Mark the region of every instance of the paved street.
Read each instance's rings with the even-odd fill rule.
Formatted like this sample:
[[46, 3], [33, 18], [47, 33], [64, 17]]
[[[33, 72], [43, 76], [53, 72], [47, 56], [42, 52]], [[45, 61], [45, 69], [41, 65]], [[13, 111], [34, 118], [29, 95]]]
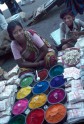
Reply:
[[[54, 43], [50, 37], [50, 33], [55, 30], [59, 28], [59, 23], [60, 25], [61, 19], [59, 18], [59, 14], [62, 9], [65, 8], [65, 5], [60, 6], [62, 7], [57, 7], [55, 6], [45, 17], [45, 18], [36, 24], [33, 25], [27, 28], [31, 28], [35, 30], [42, 36], [48, 40], [51, 44], [55, 44]], [[19, 1], [19, 4], [20, 6], [25, 13], [26, 11], [26, 13], [29, 17], [33, 12], [34, 11], [41, 5], [47, 1], [48, 0], [35, 0], [35, 2], [31, 4], [27, 3], [25, 6], [21, 6]], [[9, 58], [11, 59], [7, 60], [7, 62], [2, 65], [3, 68], [8, 71], [9, 70], [14, 66], [15, 66], [16, 63], [14, 62], [13, 58]], [[6, 18], [10, 17], [11, 16], [9, 10], [7, 9], [4, 11], [3, 12]], [[82, 18], [80, 19], [84, 20], [84, 15], [78, 15], [78, 18]]]
[[[35, 29], [38, 33], [47, 39], [51, 42], [50, 37], [50, 33], [59, 27], [59, 23], [62, 21], [59, 19], [59, 15], [60, 9], [61, 11], [64, 7], [64, 6], [59, 8], [58, 7], [54, 7], [46, 16], [43, 20], [36, 24], [32, 26], [28, 27], [29, 28]], [[25, 6], [21, 6], [19, 1], [19, 4], [22, 9], [24, 13], [25, 11], [28, 16], [30, 16], [33, 12], [34, 11], [41, 5], [45, 3], [45, 2], [49, 0], [35, 0], [35, 2], [31, 4], [28, 4], [28, 2]], [[7, 11], [4, 11], [4, 14], [6, 18], [10, 17], [11, 16], [9, 10], [5, 10]]]

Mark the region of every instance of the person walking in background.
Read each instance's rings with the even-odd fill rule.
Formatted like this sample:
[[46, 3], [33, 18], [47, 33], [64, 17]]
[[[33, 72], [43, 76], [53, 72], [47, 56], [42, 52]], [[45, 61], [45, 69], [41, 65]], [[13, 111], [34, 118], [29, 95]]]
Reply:
[[7, 29], [7, 25], [8, 25], [6, 20], [0, 8], [0, 30], [4, 30]]
[[75, 43], [76, 43], [78, 38], [82, 35], [84, 35], [84, 31], [81, 31], [81, 28], [84, 28], [84, 22], [79, 19], [75, 19], [75, 17], [72, 11], [71, 11], [67, 9], [68, 10], [65, 10], [60, 13], [60, 17], [63, 21], [60, 25], [60, 35], [61, 45], [63, 50], [67, 48], [74, 47]]
[[12, 16], [13, 15], [18, 13], [23, 11], [22, 10], [18, 4], [15, 0], [0, 0], [0, 3], [3, 4], [5, 3], [7, 6]]
[[67, 7], [67, 8], [71, 10], [75, 16], [79, 13], [79, 14], [83, 14], [84, 10], [84, 0], [64, 0]]
[[22, 10], [18, 4], [15, 0], [5, 0], [5, 4], [6, 4], [11, 14], [12, 15], [16, 14], [20, 12], [22, 12]]

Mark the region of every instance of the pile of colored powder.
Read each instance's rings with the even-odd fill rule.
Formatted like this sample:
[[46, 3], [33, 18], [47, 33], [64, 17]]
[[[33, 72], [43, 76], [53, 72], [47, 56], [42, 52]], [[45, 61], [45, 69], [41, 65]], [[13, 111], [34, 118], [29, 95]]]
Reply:
[[51, 77], [56, 77], [54, 76], [61, 75], [64, 71], [64, 67], [60, 65], [59, 65], [52, 67], [49, 72]]
[[24, 87], [26, 88], [21, 88], [17, 93], [16, 98], [19, 99], [23, 99], [24, 98], [31, 93], [31, 87]]
[[25, 78], [21, 80], [20, 85], [22, 87], [26, 87], [30, 85], [33, 81], [33, 77], [31, 76], [27, 77], [25, 77]]
[[44, 94], [38, 94], [40, 95], [36, 95], [33, 97], [32, 98], [29, 103], [29, 108], [32, 109], [38, 108], [42, 106], [46, 103], [47, 99], [47, 96]]
[[21, 115], [16, 115], [18, 116], [14, 116], [8, 123], [9, 124], [24, 124], [25, 122], [25, 116]]
[[48, 74], [47, 70], [45, 69], [42, 70], [38, 72], [38, 76], [40, 77], [40, 81], [41, 81], [47, 78]]
[[66, 80], [63, 76], [57, 76], [53, 78], [50, 83], [51, 87], [59, 87], [63, 85], [64, 85], [64, 84]]
[[45, 115], [45, 120], [49, 123], [53, 124], [54, 123], [59, 123], [60, 122], [65, 118], [67, 110], [66, 109], [64, 105], [60, 104], [56, 104], [51, 106], [46, 110]]
[[12, 109], [12, 113], [15, 115], [18, 115], [24, 112], [26, 109], [28, 105], [28, 100], [26, 99], [20, 99], [22, 100], [18, 100], [14, 105]]
[[55, 89], [50, 92], [48, 96], [48, 101], [52, 104], [54, 104], [62, 101], [65, 97], [65, 95], [66, 95], [64, 90], [60, 88], [56, 89]]
[[42, 124], [42, 123], [44, 119], [44, 113], [43, 109], [39, 109], [41, 108], [33, 110], [32, 110], [29, 114], [26, 119], [26, 124]]
[[33, 91], [34, 94], [37, 94], [45, 92], [48, 88], [49, 87], [49, 83], [46, 81], [42, 81], [38, 83], [34, 86]]

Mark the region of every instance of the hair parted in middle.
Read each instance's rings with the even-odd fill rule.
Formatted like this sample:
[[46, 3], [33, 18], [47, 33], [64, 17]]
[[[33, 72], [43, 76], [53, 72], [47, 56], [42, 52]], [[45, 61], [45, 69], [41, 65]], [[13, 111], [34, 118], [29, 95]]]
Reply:
[[11, 40], [15, 40], [13, 36], [13, 32], [16, 26], [21, 26], [19, 27], [23, 28], [22, 24], [20, 22], [16, 21], [12, 21], [8, 23], [7, 29], [9, 36]]

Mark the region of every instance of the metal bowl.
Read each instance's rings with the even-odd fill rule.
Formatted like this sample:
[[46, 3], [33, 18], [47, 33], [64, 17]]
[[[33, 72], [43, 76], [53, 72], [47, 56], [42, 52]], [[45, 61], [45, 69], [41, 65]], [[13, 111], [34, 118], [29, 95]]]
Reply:
[[63, 65], [59, 64], [56, 65], [51, 68], [50, 67], [49, 74], [50, 78], [52, 78], [59, 75], [62, 75], [64, 71], [64, 69]]
[[50, 107], [46, 110], [45, 115], [45, 119], [47, 123], [52, 124], [63, 124], [63, 121], [64, 123], [67, 115], [67, 111], [66, 107], [62, 104], [58, 103], [59, 104], [56, 104], [49, 106]]
[[51, 104], [61, 103], [65, 103], [67, 101], [66, 97], [67, 99], [66, 94], [66, 93], [64, 89], [60, 88], [57, 88], [53, 90], [48, 94], [47, 100], [48, 98], [48, 103]]

